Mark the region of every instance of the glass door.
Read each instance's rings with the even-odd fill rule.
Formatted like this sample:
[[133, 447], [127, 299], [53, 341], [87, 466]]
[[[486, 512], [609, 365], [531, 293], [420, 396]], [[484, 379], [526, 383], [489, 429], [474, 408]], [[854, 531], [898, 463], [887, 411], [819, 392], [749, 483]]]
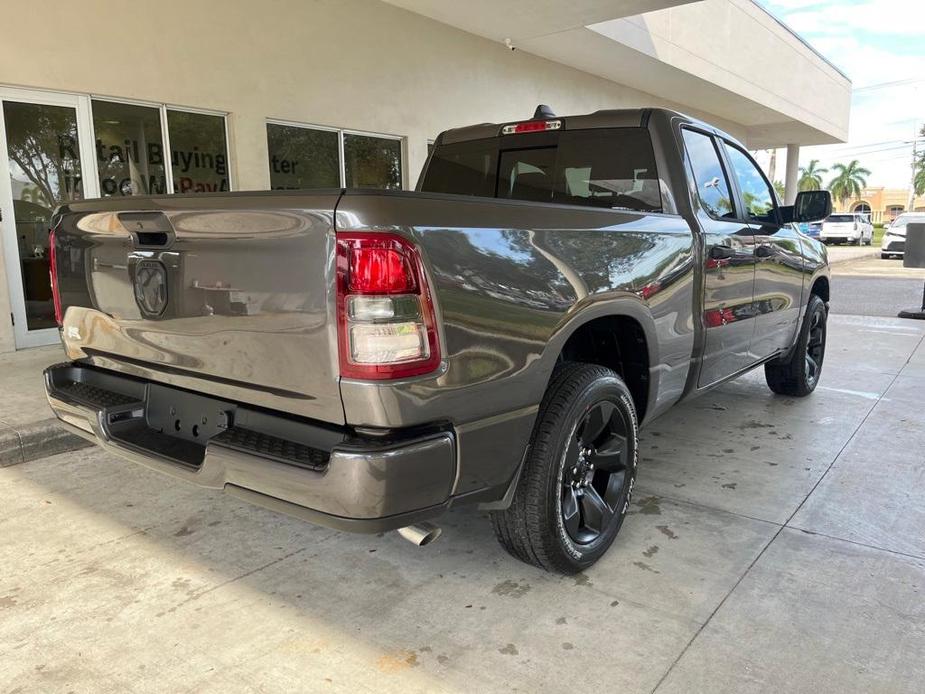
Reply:
[[9, 285], [17, 349], [53, 343], [57, 336], [49, 273], [48, 233], [52, 212], [57, 205], [99, 195], [92, 147], [88, 97], [0, 88], [0, 206], [4, 260]]

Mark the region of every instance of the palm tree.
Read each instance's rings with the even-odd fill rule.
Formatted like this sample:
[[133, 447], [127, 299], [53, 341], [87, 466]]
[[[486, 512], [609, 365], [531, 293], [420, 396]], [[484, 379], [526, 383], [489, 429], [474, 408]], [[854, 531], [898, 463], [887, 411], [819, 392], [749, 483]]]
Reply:
[[818, 168], [819, 159], [812, 159], [807, 167], [800, 167], [800, 177], [798, 183], [798, 189], [801, 191], [812, 191], [822, 189], [823, 185], [822, 175], [829, 171], [825, 168]]
[[[915, 164], [915, 172], [913, 184], [915, 197], [925, 194], [925, 153], [920, 153]], [[920, 132], [920, 136], [925, 138], [925, 126], [923, 126]]]
[[838, 173], [829, 184], [829, 189], [834, 197], [844, 206], [847, 201], [852, 198], [860, 198], [862, 190], [866, 185], [868, 177], [871, 173], [868, 169], [861, 167], [858, 160], [853, 160], [848, 164], [835, 163], [832, 168]]

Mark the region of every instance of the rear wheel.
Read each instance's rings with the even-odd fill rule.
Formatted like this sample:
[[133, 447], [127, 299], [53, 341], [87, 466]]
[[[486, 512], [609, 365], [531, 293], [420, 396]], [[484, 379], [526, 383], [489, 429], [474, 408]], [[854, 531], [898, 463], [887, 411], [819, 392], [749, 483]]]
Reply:
[[824, 302], [817, 295], [811, 295], [795, 347], [785, 361], [776, 360], [765, 365], [766, 382], [771, 390], [778, 394], [801, 397], [808, 395], [814, 391], [818, 383], [824, 361], [826, 337], [827, 309]]
[[572, 575], [588, 568], [606, 552], [622, 526], [635, 480], [638, 456], [636, 411], [628, 388], [618, 375], [605, 367], [579, 363], [570, 363], [558, 367], [541, 405], [529, 450], [511, 506], [505, 510], [492, 513], [493, 526], [499, 542], [514, 557], [547, 570]]

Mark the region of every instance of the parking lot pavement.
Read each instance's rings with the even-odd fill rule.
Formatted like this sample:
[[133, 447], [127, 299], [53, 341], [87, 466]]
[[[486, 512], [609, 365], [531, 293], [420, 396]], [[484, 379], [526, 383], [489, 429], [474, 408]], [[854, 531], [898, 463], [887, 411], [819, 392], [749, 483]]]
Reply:
[[[641, 467], [632, 510], [613, 549], [587, 573], [573, 578], [548, 575], [511, 559], [496, 545], [484, 513], [464, 507], [447, 514], [443, 539], [418, 549], [395, 535], [359, 536], [322, 529], [172, 480], [92, 448], [0, 469], [0, 691], [118, 691], [573, 692], [577, 689], [659, 692], [920, 692], [925, 670], [925, 494], [923, 490], [925, 325], [893, 319], [832, 316], [823, 384], [808, 400], [772, 396], [758, 371], [677, 408], [644, 430]], [[876, 341], [878, 359], [870, 359], [865, 348]]]
[[841, 314], [870, 315], [895, 317], [901, 310], [914, 309], [921, 306], [925, 279], [925, 269], [905, 268], [901, 259], [883, 259], [878, 255], [848, 259], [833, 265], [831, 284], [831, 312]]
[[843, 263], [865, 258], [879, 257], [880, 251], [879, 247], [865, 246], [834, 245], [826, 247], [829, 262], [833, 265], [840, 265]]

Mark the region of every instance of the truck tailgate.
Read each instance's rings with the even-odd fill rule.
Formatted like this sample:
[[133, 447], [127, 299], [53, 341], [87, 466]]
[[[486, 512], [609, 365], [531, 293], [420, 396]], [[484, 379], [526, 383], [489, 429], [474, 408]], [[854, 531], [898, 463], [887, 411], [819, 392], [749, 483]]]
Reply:
[[333, 319], [334, 212], [341, 191], [321, 191], [107, 199], [75, 203], [60, 209], [55, 228], [55, 261], [64, 318], [62, 336], [70, 359], [85, 359], [101, 367], [221, 397], [335, 423], [344, 423], [338, 384], [336, 329]]

